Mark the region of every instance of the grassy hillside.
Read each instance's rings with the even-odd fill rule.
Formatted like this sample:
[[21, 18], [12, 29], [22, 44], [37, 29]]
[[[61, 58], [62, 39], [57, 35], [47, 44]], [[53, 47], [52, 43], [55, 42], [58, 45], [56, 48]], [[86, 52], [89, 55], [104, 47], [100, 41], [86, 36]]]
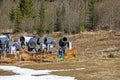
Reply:
[[[58, 62], [54, 62], [38, 63], [24, 62], [20, 62], [12, 64], [0, 64], [1, 65], [13, 65], [26, 68], [35, 69], [37, 70], [46, 69], [54, 70], [59, 69], [69, 69], [82, 68], [86, 68], [83, 70], [76, 70], [70, 71], [56, 72], [52, 72], [52, 74], [54, 74], [64, 76], [72, 76], [76, 78], [78, 80], [119, 80], [120, 78], [120, 32], [88, 32], [84, 32], [84, 33], [73, 35], [63, 35], [66, 36], [67, 36], [73, 44], [77, 49], [79, 54], [79, 60], [77, 61], [72, 61]], [[9, 72], [8, 72], [0, 70], [0, 76], [3, 75], [12, 75], [15, 73]], [[57, 37], [64, 36], [62, 35], [64, 34], [51, 34], [47, 36], [55, 37], [57, 41], [59, 38]], [[37, 76], [39, 76], [38, 74]]]
[[101, 33], [97, 32], [98, 33], [94, 32], [89, 33], [91, 32], [83, 32], [85, 33], [74, 35], [75, 36], [70, 36], [70, 38], [72, 41], [74, 46], [76, 46], [78, 50], [80, 56], [89, 57], [97, 57], [95, 58], [100, 57], [106, 57], [112, 54], [113, 55], [115, 56], [113, 57], [120, 57], [120, 32], [99, 32]]

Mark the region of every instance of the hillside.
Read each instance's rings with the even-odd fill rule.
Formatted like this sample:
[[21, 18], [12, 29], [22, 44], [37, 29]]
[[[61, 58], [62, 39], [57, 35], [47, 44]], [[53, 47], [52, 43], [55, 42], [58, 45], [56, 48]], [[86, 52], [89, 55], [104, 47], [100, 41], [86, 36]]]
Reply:
[[84, 32], [84, 33], [71, 36], [70, 37], [71, 41], [72, 40], [74, 46], [76, 46], [78, 50], [79, 55], [83, 57], [92, 57], [99, 58], [103, 58], [107, 57], [112, 54], [115, 56], [113, 57], [120, 57], [120, 32]]
[[[81, 80], [108, 80], [106, 79], [113, 80], [119, 80], [120, 78], [120, 71], [119, 73], [120, 67], [120, 32], [108, 32], [104, 31], [102, 32], [85, 32], [80, 34], [72, 35], [66, 35], [64, 34], [64, 36], [67, 36], [72, 42], [74, 47], [75, 46], [77, 48], [79, 55], [79, 60], [76, 61], [72, 60], [74, 61], [56, 62], [39, 63], [27, 62], [20, 62], [12, 64], [0, 64], [0, 65], [13, 66], [18, 66], [24, 68], [28, 68], [38, 70], [54, 70], [69, 69], [84, 68], [86, 69], [80, 70], [65, 71], [55, 72], [50, 73], [54, 75], [65, 76], [71, 76], [76, 78], [74, 79]], [[16, 74], [10, 71], [6, 71], [0, 70], [0, 76], [7, 76], [14, 75]], [[63, 35], [57, 34], [49, 34], [50, 37], [54, 37], [57, 41], [61, 35], [62, 37]], [[33, 75], [36, 76], [43, 76], [41, 75]], [[112, 54], [112, 56], [108, 56], [111, 54]]]

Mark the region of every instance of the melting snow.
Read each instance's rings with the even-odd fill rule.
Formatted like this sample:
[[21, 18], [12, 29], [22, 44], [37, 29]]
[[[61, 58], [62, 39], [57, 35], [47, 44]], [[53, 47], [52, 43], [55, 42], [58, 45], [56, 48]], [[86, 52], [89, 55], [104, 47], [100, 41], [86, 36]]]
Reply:
[[[60, 70], [35, 70], [24, 68], [22, 68], [14, 66], [0, 66], [0, 69], [7, 71], [11, 71], [19, 75], [5, 76], [0, 76], [0, 80], [74, 80], [75, 78], [74, 77], [64, 76], [51, 75], [50, 73], [53, 72], [67, 71], [76, 70], [81, 70], [85, 68], [70, 69]], [[40, 76], [31, 76], [33, 75], [42, 75]]]

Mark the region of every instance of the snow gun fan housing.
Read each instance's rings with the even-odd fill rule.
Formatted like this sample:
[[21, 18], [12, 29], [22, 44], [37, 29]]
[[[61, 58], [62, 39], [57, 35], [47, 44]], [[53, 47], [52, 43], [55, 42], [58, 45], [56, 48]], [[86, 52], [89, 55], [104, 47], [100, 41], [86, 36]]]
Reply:
[[19, 44], [13, 41], [10, 40], [6, 42], [6, 52], [9, 53], [14, 53], [12, 52], [16, 53], [17, 50], [18, 52], [21, 48]]
[[59, 42], [59, 46], [62, 48], [67, 46], [69, 48], [67, 49], [72, 49], [72, 44], [68, 39], [67, 37], [62, 37]]
[[42, 51], [45, 50], [49, 52], [53, 52], [53, 48], [56, 46], [56, 42], [53, 38], [47, 37], [43, 38], [45, 39], [41, 38], [38, 38], [37, 43], [39, 46], [40, 44], [40, 47], [38, 51]]
[[5, 35], [1, 36], [0, 37], [0, 44], [5, 44], [8, 40], [9, 42], [9, 37]]
[[27, 46], [29, 52], [30, 51], [36, 51], [36, 46], [37, 42], [36, 38], [32, 37], [21, 36], [19, 39], [19, 43], [20, 43], [22, 48], [24, 48], [24, 46]]
[[24, 44], [25, 46], [25, 40], [24, 36], [21, 36], [19, 40], [19, 41], [20, 42], [22, 49]]
[[66, 37], [62, 37], [59, 42], [59, 46], [61, 47], [65, 47], [68, 42], [68, 39]]
[[38, 52], [42, 51], [46, 49], [46, 45], [44, 43], [44, 39], [42, 38], [38, 38], [37, 40], [37, 44], [41, 47], [38, 49]]
[[29, 52], [30, 51], [35, 50], [36, 52], [36, 48], [37, 40], [34, 38], [30, 38], [29, 42], [27, 44]]
[[56, 42], [53, 38], [47, 37], [45, 37], [44, 42], [44, 43], [46, 46], [46, 50], [49, 52], [53, 52], [53, 48], [56, 46]]
[[9, 41], [9, 36], [7, 35], [4, 35], [0, 36], [0, 53], [3, 53], [5, 50], [5, 46], [7, 41]]
[[56, 42], [53, 38], [45, 37], [44, 42], [47, 46], [49, 44], [53, 45], [54, 48], [56, 46]]

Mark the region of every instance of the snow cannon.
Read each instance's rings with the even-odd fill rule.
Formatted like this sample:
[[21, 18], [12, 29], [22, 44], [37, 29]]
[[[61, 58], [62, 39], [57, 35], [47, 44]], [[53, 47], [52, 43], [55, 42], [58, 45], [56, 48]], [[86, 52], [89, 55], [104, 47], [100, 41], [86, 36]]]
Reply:
[[78, 60], [78, 53], [76, 48], [74, 47], [72, 47], [72, 45], [71, 41], [69, 41], [67, 37], [63, 37], [59, 40], [59, 44], [60, 48], [59, 47], [58, 52], [56, 56], [61, 59], [60, 60], [60, 61], [69, 60]]
[[32, 51], [36, 52], [36, 46], [37, 42], [36, 38], [33, 37], [32, 39], [31, 37], [27, 44], [28, 48], [28, 51]]
[[59, 46], [62, 48], [67, 46], [69, 48], [67, 49], [72, 49], [72, 44], [68, 39], [67, 37], [62, 37], [59, 42]]
[[65, 47], [67, 45], [68, 41], [67, 37], [62, 37], [59, 42], [59, 46], [61, 47]]
[[21, 49], [21, 47], [19, 43], [17, 42], [15, 42], [14, 46], [15, 46], [17, 51], [20, 51]]
[[66, 54], [67, 50], [71, 50], [72, 48], [72, 44], [68, 39], [67, 37], [63, 37], [59, 40], [59, 44], [60, 48], [58, 50], [58, 54], [57, 55], [58, 57], [62, 57], [66, 56]]
[[13, 41], [10, 40], [6, 42], [6, 52], [9, 53], [16, 53], [17, 50], [18, 52], [21, 48], [20, 45]]
[[45, 39], [41, 38], [40, 39], [39, 37], [37, 42], [40, 46], [40, 47], [38, 51], [42, 51], [45, 50], [49, 52], [53, 52], [53, 48], [56, 46], [56, 42], [53, 38], [47, 37], [43, 38]]
[[49, 44], [53, 45], [54, 48], [56, 45], [56, 41], [52, 38], [48, 37], [45, 37], [44, 42], [47, 46]]
[[47, 37], [45, 37], [44, 42], [44, 43], [46, 46], [46, 50], [49, 52], [53, 52], [53, 48], [56, 46], [56, 42], [53, 38]]
[[24, 44], [25, 46], [25, 40], [24, 36], [21, 36], [19, 39], [19, 44], [20, 42], [22, 49]]
[[19, 42], [22, 48], [24, 49], [26, 45], [28, 49], [28, 51], [36, 51], [36, 46], [37, 42], [36, 38], [29, 36], [31, 37], [27, 36], [22, 36], [19, 38]]
[[8, 40], [9, 42], [9, 37], [7, 35], [4, 35], [0, 36], [0, 44], [5, 44]]
[[5, 36], [9, 38], [9, 34], [10, 34], [12, 33], [6, 32], [1, 33]]
[[38, 38], [37, 40], [37, 44], [40, 45], [40, 49], [39, 47], [38, 52], [43, 51], [46, 49], [46, 45], [44, 43], [44, 39], [42, 38]]
[[0, 36], [0, 53], [3, 53], [5, 50], [6, 46], [6, 42], [9, 41], [9, 37], [7, 35], [4, 35]]

